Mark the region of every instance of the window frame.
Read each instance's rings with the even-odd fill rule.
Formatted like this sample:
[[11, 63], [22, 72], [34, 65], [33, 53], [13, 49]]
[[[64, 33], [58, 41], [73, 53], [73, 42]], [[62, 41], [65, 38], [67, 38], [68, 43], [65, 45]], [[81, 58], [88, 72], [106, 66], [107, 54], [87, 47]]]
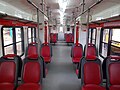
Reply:
[[[2, 47], [2, 51], [3, 55], [7, 55], [5, 53], [5, 47], [13, 45], [13, 53], [16, 54], [17, 54], [17, 44], [21, 42], [21, 46], [22, 54], [18, 56], [20, 56], [20, 57], [24, 55], [24, 28], [21, 26], [2, 26], [1, 31], [1, 35]], [[5, 45], [4, 44], [3, 30], [5, 28], [12, 28], [13, 33], [12, 42], [11, 44]], [[16, 32], [15, 28], [21, 28], [21, 41], [18, 41], [17, 43], [16, 38]]]
[[[106, 43], [102, 41], [103, 40], [103, 31], [104, 31], [104, 29], [109, 29], [109, 34], [108, 35], [110, 36], [108, 37], [108, 46], [107, 46], [108, 49], [107, 49], [107, 56], [110, 56], [111, 55], [111, 46], [113, 46], [118, 48], [120, 48], [120, 47], [117, 47], [117, 46], [112, 45], [112, 41], [115, 41], [115, 40], [112, 40], [112, 31], [113, 29], [119, 29], [120, 27], [106, 27], [106, 28], [101, 28], [101, 32], [100, 32], [99, 54], [102, 58], [105, 58], [105, 56], [102, 55], [102, 43]], [[117, 43], [118, 41], [116, 41]], [[107, 44], [107, 43], [106, 44]]]

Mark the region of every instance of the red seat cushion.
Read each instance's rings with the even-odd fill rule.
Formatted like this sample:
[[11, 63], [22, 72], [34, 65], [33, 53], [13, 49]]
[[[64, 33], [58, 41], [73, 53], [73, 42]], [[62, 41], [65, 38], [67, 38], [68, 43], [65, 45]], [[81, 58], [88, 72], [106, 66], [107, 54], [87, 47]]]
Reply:
[[51, 61], [51, 57], [43, 57], [45, 62], [50, 62]]
[[89, 85], [84, 85], [82, 88], [82, 90], [107, 90], [103, 87], [98, 85], [92, 84], [87, 84]]
[[72, 60], [74, 63], [79, 63], [80, 62], [80, 58], [77, 58], [73, 57]]
[[110, 86], [110, 89], [108, 90], [120, 90], [120, 85], [114, 85]]
[[42, 86], [36, 83], [26, 83], [21, 85], [16, 89], [19, 90], [42, 90], [41, 87]]
[[14, 90], [14, 84], [12, 83], [0, 83], [0, 90]]

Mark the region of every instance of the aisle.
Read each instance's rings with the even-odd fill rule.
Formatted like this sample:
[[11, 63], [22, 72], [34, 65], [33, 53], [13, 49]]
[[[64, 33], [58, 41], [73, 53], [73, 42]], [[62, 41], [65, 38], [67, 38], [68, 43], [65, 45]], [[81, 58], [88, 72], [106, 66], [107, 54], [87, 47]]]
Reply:
[[70, 55], [71, 46], [53, 46], [53, 54], [52, 61], [48, 66], [47, 64], [49, 71], [47, 76], [43, 81], [43, 90], [80, 90], [80, 79], [79, 81], [75, 73], [75, 69], [72, 63]]

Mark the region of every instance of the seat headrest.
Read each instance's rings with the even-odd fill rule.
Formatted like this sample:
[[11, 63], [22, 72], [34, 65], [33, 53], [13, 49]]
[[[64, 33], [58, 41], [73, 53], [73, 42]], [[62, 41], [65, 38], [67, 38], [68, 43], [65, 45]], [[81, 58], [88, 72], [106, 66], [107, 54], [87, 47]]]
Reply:
[[32, 42], [28, 45], [33, 45], [38, 44], [36, 42]]
[[27, 58], [32, 59], [38, 59], [38, 54], [31, 54], [33, 55], [28, 55]]
[[94, 60], [98, 57], [97, 56], [91, 55], [87, 55], [86, 58], [86, 60]]
[[8, 54], [4, 56], [1, 58], [13, 59], [14, 59], [14, 57], [18, 55], [15, 54]]
[[120, 60], [120, 56], [112, 55], [108, 57], [111, 57], [109, 58], [116, 60]]
[[94, 46], [94, 44], [90, 43], [88, 43], [88, 46]]

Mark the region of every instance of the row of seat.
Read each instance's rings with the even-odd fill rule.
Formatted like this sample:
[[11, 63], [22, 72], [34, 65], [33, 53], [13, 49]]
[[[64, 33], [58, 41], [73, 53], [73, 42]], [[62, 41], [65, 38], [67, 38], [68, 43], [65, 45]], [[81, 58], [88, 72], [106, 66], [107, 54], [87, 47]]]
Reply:
[[73, 43], [74, 41], [74, 35], [71, 33], [65, 33], [64, 35], [66, 43]]
[[55, 44], [56, 43], [57, 43], [58, 38], [58, 34], [56, 33], [50, 33], [50, 42]]
[[[1, 76], [0, 83], [0, 90], [16, 90], [14, 89], [21, 90], [41, 90], [42, 78], [45, 78], [47, 71], [46, 67], [45, 66], [45, 62], [48, 63], [51, 61], [52, 52], [52, 48], [48, 43], [44, 43], [42, 44], [40, 49], [38, 49], [38, 44], [36, 43], [30, 43], [27, 48], [26, 51], [25, 55], [25, 59], [22, 60], [20, 57], [14, 54], [12, 54], [6, 55], [0, 58], [0, 78]], [[18, 77], [21, 77], [21, 83], [18, 87]], [[38, 53], [41, 53], [39, 54], [43, 56], [40, 56], [39, 57]]]
[[120, 73], [120, 56], [111, 56], [107, 57], [105, 61], [106, 61], [106, 78], [107, 82], [106, 87], [103, 87], [103, 78], [102, 67], [101, 60], [96, 57], [98, 56], [91, 56], [87, 57], [83, 57], [81, 60], [81, 67], [79, 69], [81, 76], [81, 78], [82, 90], [120, 90], [120, 81], [119, 77]]
[[0, 58], [0, 90], [16, 90], [14, 89], [21, 90], [39, 90], [43, 89], [41, 87], [43, 75], [42, 67], [41, 58], [36, 55], [37, 56], [28, 56], [23, 60], [22, 61], [21, 79], [21, 82], [19, 86], [18, 85], [18, 74], [20, 73], [19, 69], [20, 71], [20, 65], [19, 67], [20, 63], [20, 57], [16, 55], [10, 54], [12, 55], [7, 55]]
[[38, 44], [36, 43], [32, 43], [28, 44], [28, 46], [26, 52], [26, 56], [29, 55], [34, 55], [40, 53], [40, 54], [43, 58], [45, 63], [50, 63], [51, 62], [52, 52], [52, 46], [48, 43], [43, 43], [38, 50]]
[[[99, 60], [97, 50], [95, 46], [96, 45], [90, 44], [88, 44], [87, 50], [85, 45], [84, 49], [84, 53], [82, 47], [82, 45], [80, 44], [76, 44], [74, 45], [73, 46], [71, 51], [71, 55], [73, 59], [72, 61], [75, 63], [79, 63], [78, 74], [78, 78], [81, 78], [82, 90], [120, 90], [120, 81], [119, 77], [118, 77], [120, 73], [120, 68], [119, 70], [120, 64], [120, 57], [118, 56], [110, 56], [104, 59], [106, 60], [103, 61], [103, 65], [100, 59]], [[107, 81], [107, 87], [103, 87], [103, 76]], [[86, 51], [86, 56], [85, 54]]]
[[84, 51], [83, 53], [83, 48], [82, 44], [78, 43], [76, 43], [72, 46], [71, 51], [72, 62], [78, 64], [83, 56], [85, 56], [85, 52], [86, 52], [86, 56], [91, 56], [89, 55], [98, 56], [97, 51], [97, 50], [94, 44], [88, 44], [87, 49], [87, 53], [86, 50], [86, 46], [85, 44]]

